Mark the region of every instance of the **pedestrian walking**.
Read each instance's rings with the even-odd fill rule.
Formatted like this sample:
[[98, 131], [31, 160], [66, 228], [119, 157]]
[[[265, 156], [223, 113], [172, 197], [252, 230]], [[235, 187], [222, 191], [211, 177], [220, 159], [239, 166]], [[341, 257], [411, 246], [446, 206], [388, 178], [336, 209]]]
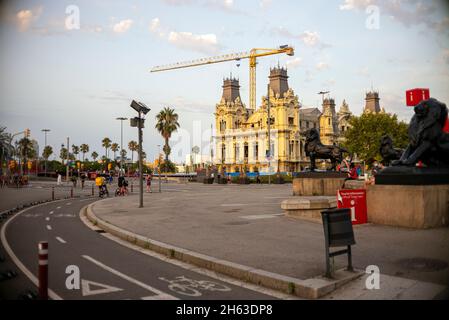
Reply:
[[150, 174], [148, 174], [146, 178], [146, 192], [148, 193], [152, 193], [151, 186], [152, 175]]
[[57, 180], [57, 184], [59, 187], [62, 183], [62, 177], [60, 173], [58, 173]]

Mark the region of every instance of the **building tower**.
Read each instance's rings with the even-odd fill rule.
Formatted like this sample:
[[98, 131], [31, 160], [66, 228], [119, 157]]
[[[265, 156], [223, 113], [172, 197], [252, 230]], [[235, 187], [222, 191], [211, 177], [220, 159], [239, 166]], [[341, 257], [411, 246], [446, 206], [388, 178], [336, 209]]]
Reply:
[[379, 102], [380, 100], [378, 92], [372, 91], [368, 92], [367, 91], [365, 99], [366, 103], [364, 109], [364, 113], [377, 113], [381, 112], [381, 110]]
[[323, 109], [322, 113], [320, 117], [320, 137], [323, 144], [331, 145], [335, 143], [339, 134], [338, 125], [338, 121], [335, 109], [335, 103], [334, 99], [330, 98], [325, 98], [322, 105]]
[[273, 92], [275, 98], [283, 98], [285, 93], [289, 90], [288, 81], [287, 68], [276, 67], [274, 68], [270, 68], [270, 74], [269, 78], [270, 84], [270, 88]]
[[338, 140], [340, 141], [340, 142], [344, 140], [343, 136], [345, 132], [346, 131], [350, 128], [350, 124], [349, 122], [350, 118], [352, 115], [351, 110], [350, 112], [349, 107], [345, 100], [343, 100], [342, 104], [337, 114], [338, 120], [338, 125], [339, 133], [340, 135]]
[[234, 102], [238, 98], [236, 97], [240, 98], [240, 94], [239, 89], [240, 89], [239, 80], [231, 77], [223, 80], [223, 84], [222, 88], [223, 88], [222, 100], [223, 98], [225, 103], [230, 102]]

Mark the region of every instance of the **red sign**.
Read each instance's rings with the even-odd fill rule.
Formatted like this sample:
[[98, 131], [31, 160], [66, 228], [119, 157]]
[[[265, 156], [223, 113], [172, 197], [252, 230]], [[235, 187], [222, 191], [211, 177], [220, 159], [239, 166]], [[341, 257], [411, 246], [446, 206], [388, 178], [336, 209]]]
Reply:
[[367, 223], [367, 214], [366, 193], [366, 189], [344, 189], [342, 190], [337, 190], [337, 204], [338, 208], [347, 208], [351, 209], [351, 216], [352, 224], [362, 224]]
[[423, 100], [426, 100], [430, 98], [430, 93], [429, 89], [425, 88], [414, 88], [416, 89], [411, 89], [406, 91], [406, 105], [409, 106], [415, 106], [420, 102]]

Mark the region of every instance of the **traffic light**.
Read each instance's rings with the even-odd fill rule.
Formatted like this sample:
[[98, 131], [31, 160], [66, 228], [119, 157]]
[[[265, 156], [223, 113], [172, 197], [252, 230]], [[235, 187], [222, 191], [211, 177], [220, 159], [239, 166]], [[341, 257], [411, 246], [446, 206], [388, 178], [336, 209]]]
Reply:
[[28, 129], [25, 129], [25, 137], [28, 138], [30, 137], [30, 129], [26, 128]]

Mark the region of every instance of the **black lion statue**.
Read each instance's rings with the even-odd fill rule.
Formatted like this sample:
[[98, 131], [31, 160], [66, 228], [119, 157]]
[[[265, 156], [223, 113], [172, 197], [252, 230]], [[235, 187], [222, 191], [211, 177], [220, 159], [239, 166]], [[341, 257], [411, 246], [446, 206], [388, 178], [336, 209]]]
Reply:
[[343, 153], [349, 153], [346, 149], [333, 145], [324, 145], [321, 143], [318, 130], [313, 128], [306, 131], [305, 134], [306, 139], [305, 146], [305, 153], [310, 159], [311, 164], [310, 169], [311, 171], [315, 171], [316, 167], [315, 160], [318, 159], [330, 159], [332, 164], [331, 170], [335, 170], [337, 164], [343, 162]]
[[404, 151], [404, 149], [394, 148], [393, 146], [393, 142], [391, 137], [387, 135], [385, 135], [381, 137], [380, 153], [383, 159], [382, 163], [386, 166], [387, 166], [392, 162], [390, 161], [399, 160], [401, 156]]
[[449, 134], [442, 131], [448, 115], [448, 111], [446, 105], [433, 98], [419, 102], [414, 108], [414, 115], [411, 120], [408, 131], [409, 140], [409, 144], [400, 159], [392, 162], [394, 166], [402, 165], [405, 166], [414, 166], [420, 161], [428, 167], [449, 166]]

